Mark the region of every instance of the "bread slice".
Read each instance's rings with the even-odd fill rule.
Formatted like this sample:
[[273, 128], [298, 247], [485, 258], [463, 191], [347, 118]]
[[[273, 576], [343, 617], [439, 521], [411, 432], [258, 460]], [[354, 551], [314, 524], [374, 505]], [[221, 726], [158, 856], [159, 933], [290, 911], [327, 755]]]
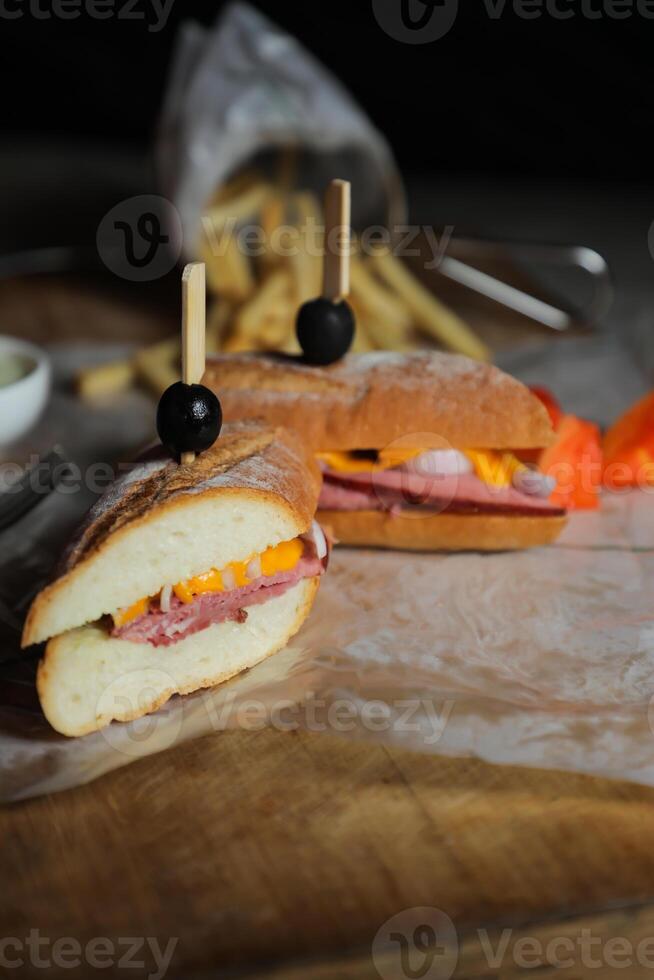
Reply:
[[246, 623], [223, 622], [191, 635], [168, 647], [154, 647], [113, 638], [98, 625], [84, 626], [50, 640], [38, 669], [37, 688], [43, 710], [52, 727], [66, 736], [79, 736], [102, 728], [114, 720], [129, 721], [154, 711], [176, 693], [183, 694], [220, 683], [280, 650], [300, 627], [308, 614], [318, 588], [318, 578], [302, 579], [281, 595], [249, 608]]
[[565, 526], [566, 518], [558, 513], [551, 516], [435, 513], [430, 515], [394, 515], [386, 511], [374, 510], [351, 511], [319, 510], [316, 518], [324, 528], [330, 529], [336, 541], [343, 545], [425, 551], [494, 551], [513, 550], [544, 545], [553, 542]]
[[319, 468], [295, 435], [280, 429], [266, 428], [254, 422], [225, 426], [217, 443], [190, 465], [178, 465], [159, 449], [116, 481], [93, 508], [65, 554], [55, 578], [34, 600], [24, 627], [23, 646], [37, 643], [94, 621], [145, 596], [156, 594], [162, 587], [248, 557], [308, 530], [315, 512], [320, 483]]
[[284, 355], [238, 354], [217, 356], [208, 361], [203, 381], [219, 395], [226, 419], [258, 417], [273, 425], [286, 425], [294, 428], [314, 451], [380, 449], [399, 439], [407, 449], [411, 436], [436, 438], [440, 445], [460, 449], [527, 449], [548, 446], [554, 438], [549, 417], [541, 401], [520, 382], [491, 365], [458, 355], [432, 351], [405, 353], [379, 351], [349, 355], [329, 367], [312, 367]]

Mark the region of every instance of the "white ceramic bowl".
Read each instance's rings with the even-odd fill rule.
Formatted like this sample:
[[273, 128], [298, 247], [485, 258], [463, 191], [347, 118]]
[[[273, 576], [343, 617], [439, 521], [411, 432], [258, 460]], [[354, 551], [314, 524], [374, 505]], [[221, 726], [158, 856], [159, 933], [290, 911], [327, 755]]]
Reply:
[[17, 356], [25, 360], [28, 366], [27, 373], [17, 380], [5, 385], [0, 385], [0, 446], [6, 446], [18, 440], [36, 424], [47, 403], [51, 386], [51, 365], [46, 353], [40, 348], [28, 342], [10, 336], [0, 335], [0, 361], [9, 356]]

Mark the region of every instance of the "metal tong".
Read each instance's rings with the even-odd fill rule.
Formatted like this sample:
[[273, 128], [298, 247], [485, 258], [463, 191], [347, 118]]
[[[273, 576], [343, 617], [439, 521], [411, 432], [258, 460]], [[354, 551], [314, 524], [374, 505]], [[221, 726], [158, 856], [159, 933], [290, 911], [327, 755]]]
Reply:
[[590, 327], [606, 314], [613, 300], [614, 292], [609, 267], [602, 255], [593, 249], [585, 246], [490, 242], [456, 239], [456, 245], [482, 258], [511, 257], [518, 262], [528, 261], [561, 268], [578, 268], [587, 273], [593, 280], [593, 291], [590, 300], [581, 308], [563, 308], [544, 301], [458, 259], [445, 254], [438, 265], [438, 273], [470, 289], [555, 331], [565, 331], [575, 323]]

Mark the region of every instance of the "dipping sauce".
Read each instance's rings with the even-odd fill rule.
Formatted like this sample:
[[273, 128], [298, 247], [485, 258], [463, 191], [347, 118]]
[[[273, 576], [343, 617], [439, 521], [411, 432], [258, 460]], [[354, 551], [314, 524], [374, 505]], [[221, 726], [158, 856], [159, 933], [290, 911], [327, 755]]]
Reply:
[[10, 353], [4, 354], [0, 354], [0, 389], [12, 384], [26, 376], [34, 369], [35, 365], [34, 361], [30, 358], [23, 355]]

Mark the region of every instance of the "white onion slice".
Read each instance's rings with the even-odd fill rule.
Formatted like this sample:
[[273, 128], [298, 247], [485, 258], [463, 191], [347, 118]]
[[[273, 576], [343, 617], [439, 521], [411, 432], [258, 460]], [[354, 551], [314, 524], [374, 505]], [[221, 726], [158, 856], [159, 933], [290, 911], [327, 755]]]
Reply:
[[236, 588], [236, 581], [234, 573], [229, 567], [227, 567], [221, 571], [221, 575], [224, 588], [226, 591], [230, 591]]
[[160, 595], [160, 607], [162, 612], [167, 613], [170, 611], [170, 607], [172, 594], [172, 585], [167, 585], [162, 588]]
[[548, 498], [555, 488], [556, 482], [554, 478], [541, 473], [539, 471], [526, 468], [518, 470], [514, 473], [512, 482], [515, 489], [527, 495], [543, 498]]
[[405, 465], [414, 472], [422, 476], [439, 476], [460, 475], [473, 472], [473, 464], [463, 452], [453, 449], [436, 449], [428, 450], [409, 460]]
[[252, 581], [261, 577], [262, 576], [261, 557], [257, 554], [249, 561], [246, 567], [246, 576]]
[[326, 556], [328, 551], [327, 542], [323, 531], [318, 522], [313, 519], [309, 534], [309, 535], [315, 547], [317, 558], [321, 560]]
[[165, 630], [165, 634], [167, 637], [171, 637], [176, 634], [182, 632], [186, 629], [187, 623], [183, 620], [176, 623], [172, 622], [167, 625]]

